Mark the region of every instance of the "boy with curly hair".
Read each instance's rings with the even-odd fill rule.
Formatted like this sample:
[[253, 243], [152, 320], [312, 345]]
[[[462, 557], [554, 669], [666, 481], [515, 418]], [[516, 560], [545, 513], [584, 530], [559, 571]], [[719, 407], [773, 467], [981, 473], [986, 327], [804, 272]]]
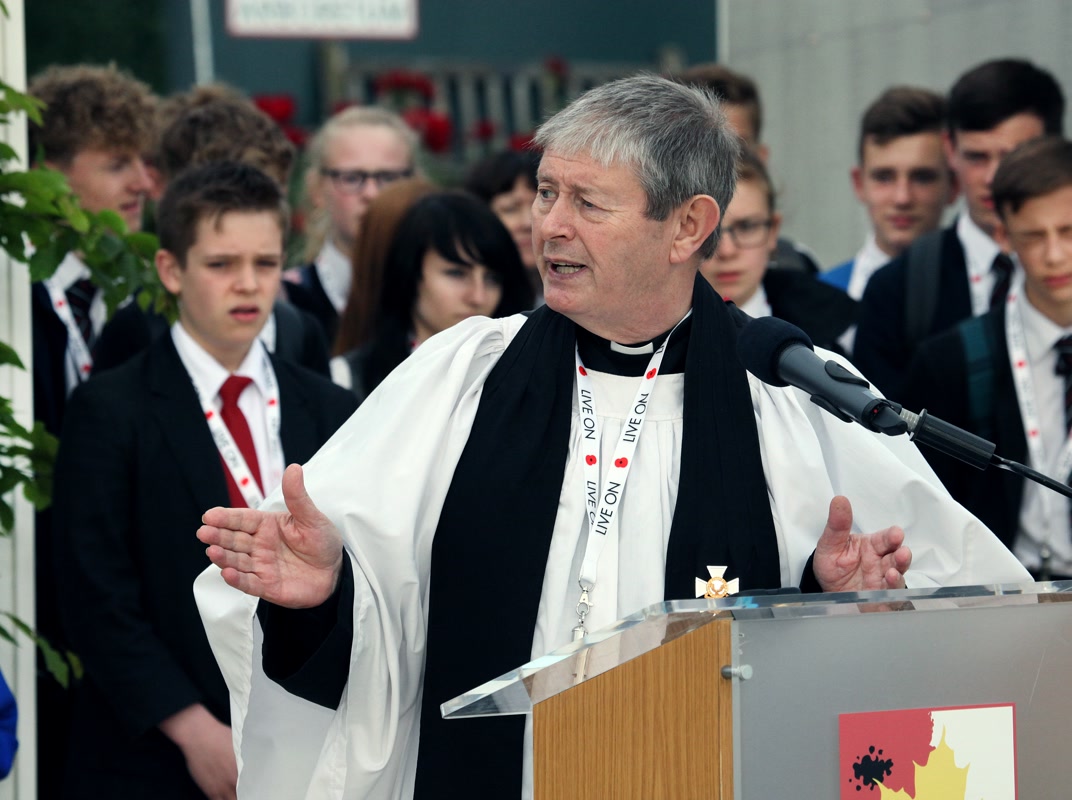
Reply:
[[[132, 231], [141, 228], [143, 204], [151, 185], [142, 156], [155, 136], [155, 99], [146, 85], [112, 66], [71, 65], [50, 67], [30, 80], [29, 93], [46, 103], [40, 125], [31, 122], [29, 130], [29, 154], [34, 161], [62, 172], [84, 208], [94, 213], [109, 209], [119, 214]], [[76, 253], [69, 253], [50, 278], [32, 285], [34, 414], [52, 434], [59, 434], [69, 393], [88, 377], [92, 364], [92, 347], [105, 322], [105, 305], [101, 294], [89, 280], [89, 270]], [[50, 511], [36, 516], [36, 629], [55, 644], [62, 644], [57, 605], [58, 585], [54, 574]], [[53, 753], [66, 738], [70, 701], [66, 692], [42, 671], [38, 686], [38, 753]], [[38, 797], [58, 797], [58, 773], [53, 758], [40, 758]]]

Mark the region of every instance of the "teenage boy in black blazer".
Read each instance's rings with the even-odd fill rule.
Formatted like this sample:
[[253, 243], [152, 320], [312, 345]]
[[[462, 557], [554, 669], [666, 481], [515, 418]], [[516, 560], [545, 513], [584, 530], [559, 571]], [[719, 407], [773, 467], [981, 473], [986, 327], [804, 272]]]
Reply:
[[[179, 298], [179, 321], [143, 354], [81, 386], [71, 398], [56, 467], [55, 498], [62, 611], [72, 645], [83, 661], [86, 676], [79, 687], [67, 775], [68, 796], [180, 798], [235, 797], [236, 771], [231, 741], [227, 690], [208, 644], [189, 586], [204, 567], [204, 553], [193, 534], [205, 509], [238, 501], [252, 505], [278, 485], [284, 464], [308, 460], [356, 408], [353, 396], [318, 375], [270, 356], [257, 338], [279, 289], [287, 211], [281, 190], [274, 181], [253, 167], [223, 162], [192, 170], [172, 183], [159, 204], [157, 269], [164, 286]], [[237, 397], [254, 453], [237, 433], [223, 434], [220, 388], [235, 374], [251, 379]]]

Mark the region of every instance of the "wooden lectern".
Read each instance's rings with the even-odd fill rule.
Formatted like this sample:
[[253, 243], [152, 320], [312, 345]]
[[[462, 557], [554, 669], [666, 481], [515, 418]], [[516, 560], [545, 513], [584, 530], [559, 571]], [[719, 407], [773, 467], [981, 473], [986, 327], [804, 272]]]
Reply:
[[[1067, 760], [1064, 731], [1072, 714], [1072, 582], [831, 595], [785, 595], [674, 602], [655, 605], [442, 705], [445, 718], [533, 713], [535, 794], [537, 800], [575, 799], [764, 800], [780, 796], [840, 798], [846, 776], [839, 774], [839, 715], [869, 711], [1014, 705], [1017, 797], [1024, 798], [1069, 796], [1061, 765]], [[865, 789], [860, 797], [879, 798]]]

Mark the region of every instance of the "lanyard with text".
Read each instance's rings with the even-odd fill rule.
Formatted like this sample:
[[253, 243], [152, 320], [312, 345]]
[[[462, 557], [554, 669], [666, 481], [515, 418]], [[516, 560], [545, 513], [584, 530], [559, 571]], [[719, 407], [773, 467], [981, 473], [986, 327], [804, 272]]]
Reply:
[[[214, 406], [214, 397], [206, 397], [198, 388], [199, 399], [212, 436], [224, 463], [228, 468], [248, 507], [255, 510], [263, 501], [264, 497], [233, 437]], [[276, 464], [282, 461], [282, 449], [280, 435], [281, 420], [278, 388], [269, 358], [265, 352], [264, 357], [264, 374], [266, 382], [265, 415], [268, 437], [268, 462], [272, 471], [276, 470]], [[269, 478], [269, 474], [262, 474], [265, 489], [274, 488], [278, 481]]]
[[619, 520], [618, 510], [659, 371], [667, 346], [680, 321], [652, 356], [644, 375], [614, 451], [612, 462], [600, 491], [601, 430], [594, 403], [593, 383], [581, 361], [579, 349], [575, 353], [577, 372], [576, 378], [584, 454], [584, 471], [588, 537], [578, 582], [581, 591], [577, 607], [578, 622], [572, 631], [574, 641], [587, 634], [584, 623], [591, 606], [590, 595], [595, 586], [600, 556], [607, 541], [617, 535]]
[[[1040, 431], [1040, 421], [1035, 392], [1028, 359], [1023, 322], [1017, 300], [1023, 289], [1022, 271], [1017, 270], [1017, 277], [1006, 299], [1006, 333], [1010, 362], [1031, 465], [1036, 470], [1045, 471], [1047, 467], [1045, 448]], [[1066, 481], [1072, 471], [1072, 432], [1064, 442], [1051, 475], [1055, 480]], [[1048, 522], [1052, 508], [1053, 494], [1047, 491], [1040, 494], [1044, 510], [1043, 517]]]
[[70, 306], [65, 290], [56, 283], [53, 278], [49, 278], [45, 283], [53, 309], [66, 328], [68, 341], [67, 352], [74, 362], [79, 382], [87, 380], [92, 369], [92, 357], [88, 344], [83, 337]]

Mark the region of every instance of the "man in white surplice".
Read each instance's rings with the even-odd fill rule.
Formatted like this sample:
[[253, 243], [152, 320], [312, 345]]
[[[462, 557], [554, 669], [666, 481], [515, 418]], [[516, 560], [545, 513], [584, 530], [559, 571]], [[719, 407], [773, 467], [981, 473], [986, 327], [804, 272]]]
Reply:
[[[827, 415], [796, 390], [771, 388], [743, 372], [732, 352], [736, 326], [746, 321], [696, 277], [699, 262], [714, 250], [722, 208], [733, 194], [736, 144], [715, 101], [702, 91], [643, 75], [594, 89], [544, 124], [536, 139], [543, 149], [532, 233], [547, 305], [527, 318], [469, 320], [424, 343], [304, 468], [288, 467], [281, 489], [258, 510], [211, 509], [198, 533], [213, 563], [194, 587], [212, 645], [230, 687], [242, 798], [383, 798], [532, 795], [529, 741], [506, 754], [489, 743], [460, 745], [491, 720], [443, 723], [434, 712], [449, 696], [424, 697], [433, 681], [461, 665], [472, 671], [456, 694], [569, 642], [576, 626], [591, 631], [668, 596], [683, 597], [704, 563], [729, 565], [726, 578], [740, 577], [744, 589], [798, 585], [838, 591], [1029, 580], [1015, 558], [975, 519], [953, 502], [910, 442], [873, 434]], [[275, 675], [303, 671], [302, 664], [269, 668], [270, 658], [325, 650], [311, 631], [324, 608], [346, 628], [339, 675], [290, 684]], [[525, 653], [504, 668], [494, 652], [521, 629]], [[262, 625], [281, 609], [293, 622], [284, 648], [272, 643], [276, 623]], [[579, 579], [591, 589], [590, 614], [577, 618]], [[505, 792], [481, 782], [506, 761]], [[545, 537], [535, 559], [526, 556], [529, 539]]]

